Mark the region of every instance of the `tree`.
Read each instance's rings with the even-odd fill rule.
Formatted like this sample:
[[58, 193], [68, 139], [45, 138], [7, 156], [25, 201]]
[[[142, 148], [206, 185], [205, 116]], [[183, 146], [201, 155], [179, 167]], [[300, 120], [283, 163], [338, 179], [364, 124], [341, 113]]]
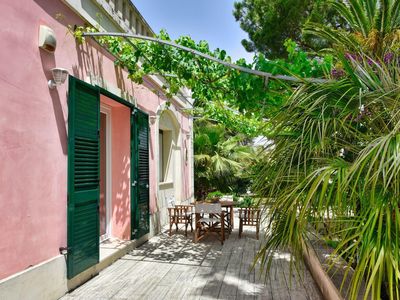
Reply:
[[223, 124], [219, 123], [213, 123], [203, 119], [195, 120], [194, 129], [194, 139], [195, 191], [196, 199], [203, 199], [211, 190], [218, 190], [222, 192], [231, 193], [241, 192], [250, 186], [250, 174], [251, 166], [256, 161], [255, 156], [256, 149], [250, 145], [247, 145], [248, 139], [244, 135], [228, 132]]
[[344, 54], [349, 54], [357, 52], [363, 52], [372, 57], [377, 57], [384, 60], [384, 55], [391, 51], [398, 52], [400, 39], [400, 1], [394, 0], [367, 0], [336, 1], [332, 0], [328, 2], [346, 21], [348, 25], [346, 30], [329, 26], [323, 23], [309, 22], [305, 27], [304, 31], [308, 34], [327, 40], [333, 47], [333, 51], [348, 52]]
[[333, 8], [345, 16], [351, 27], [347, 30], [339, 30], [320, 24], [310, 24], [306, 30], [332, 42], [330, 52], [334, 53], [337, 67], [332, 74], [333, 80], [322, 85], [307, 83], [298, 87], [278, 113], [270, 121], [276, 131], [269, 136], [274, 142], [267, 159], [261, 162], [262, 167], [255, 188], [263, 197], [263, 203], [268, 206], [270, 234], [259, 256], [265, 264], [275, 249], [289, 247], [299, 259], [312, 227], [325, 237], [338, 239], [338, 244], [332, 257], [343, 257], [348, 264], [347, 272], [354, 266], [354, 275], [343, 280], [350, 280], [350, 290], [345, 299], [357, 299], [359, 289], [364, 279], [366, 284], [366, 298], [377, 299], [399, 299], [400, 265], [400, 211], [399, 207], [400, 183], [399, 151], [400, 147], [399, 86], [400, 73], [399, 40], [400, 16], [400, 1], [372, 0], [352, 0], [345, 3], [332, 1]]
[[343, 26], [343, 21], [335, 11], [331, 9], [326, 0], [241, 0], [234, 3], [234, 18], [239, 22], [242, 29], [249, 34], [249, 39], [242, 40], [242, 44], [248, 52], [259, 52], [271, 59], [281, 57], [288, 57], [283, 43], [288, 39], [293, 40], [304, 49], [318, 49], [329, 46], [323, 39], [302, 35], [302, 26], [309, 21], [329, 24], [335, 27]]

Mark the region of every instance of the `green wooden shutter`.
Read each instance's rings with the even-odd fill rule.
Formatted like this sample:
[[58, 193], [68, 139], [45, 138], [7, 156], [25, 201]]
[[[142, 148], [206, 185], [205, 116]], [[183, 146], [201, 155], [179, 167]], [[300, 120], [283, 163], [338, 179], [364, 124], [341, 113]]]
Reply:
[[135, 109], [131, 120], [132, 126], [132, 133], [131, 137], [132, 141], [132, 153], [131, 157], [132, 165], [132, 191], [131, 189], [132, 197], [132, 238], [138, 239], [149, 232], [149, 136], [148, 115], [137, 109]]
[[99, 200], [99, 173], [100, 169], [99, 154], [99, 130], [100, 100], [98, 88], [94, 87], [71, 76], [69, 78], [69, 100], [68, 107], [69, 111], [68, 122], [68, 228], [67, 236], [68, 236], [67, 276], [71, 278], [95, 264], [99, 262], [99, 214], [98, 210]]

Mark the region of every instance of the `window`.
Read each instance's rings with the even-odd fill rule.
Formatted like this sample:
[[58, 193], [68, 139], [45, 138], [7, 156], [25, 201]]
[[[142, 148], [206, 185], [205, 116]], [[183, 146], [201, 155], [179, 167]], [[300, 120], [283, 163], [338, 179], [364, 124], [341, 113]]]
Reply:
[[134, 28], [135, 24], [135, 20], [133, 11], [131, 10], [129, 10], [129, 24], [130, 28]]
[[159, 149], [158, 147], [159, 155], [159, 178], [159, 182], [165, 184], [172, 184], [181, 176], [180, 161], [180, 149], [178, 146], [179, 129], [179, 125], [176, 127], [176, 121], [175, 117], [172, 112], [165, 111], [160, 115], [159, 126]]
[[159, 130], [159, 166], [158, 164], [159, 172], [159, 182], [166, 183], [172, 183], [174, 176], [174, 158], [173, 151], [172, 130]]
[[122, 17], [125, 21], [128, 17], [127, 14], [126, 3], [124, 0], [122, 3]]
[[136, 34], [141, 35], [141, 24], [138, 18], [136, 21]]

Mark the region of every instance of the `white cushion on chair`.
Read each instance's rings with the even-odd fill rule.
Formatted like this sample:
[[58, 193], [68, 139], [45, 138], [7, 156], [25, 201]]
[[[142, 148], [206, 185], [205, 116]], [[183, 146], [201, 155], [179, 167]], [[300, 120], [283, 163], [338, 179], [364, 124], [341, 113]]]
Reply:
[[200, 220], [198, 221], [203, 222], [208, 222], [206, 223], [213, 222], [220, 222], [220, 219], [219, 218], [215, 218], [209, 217], [211, 218], [200, 218]]

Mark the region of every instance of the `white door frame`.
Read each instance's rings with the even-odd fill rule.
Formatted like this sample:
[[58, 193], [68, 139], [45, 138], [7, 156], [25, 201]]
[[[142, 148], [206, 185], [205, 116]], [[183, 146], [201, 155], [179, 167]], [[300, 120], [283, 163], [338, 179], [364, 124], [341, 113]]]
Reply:
[[106, 233], [100, 237], [100, 242], [109, 239], [111, 236], [111, 232], [112, 224], [111, 220], [112, 202], [112, 148], [112, 143], [111, 116], [111, 108], [101, 103], [100, 108], [101, 113], [105, 114], [106, 118], [106, 130], [105, 135], [106, 133], [106, 192], [105, 196], [106, 214]]

